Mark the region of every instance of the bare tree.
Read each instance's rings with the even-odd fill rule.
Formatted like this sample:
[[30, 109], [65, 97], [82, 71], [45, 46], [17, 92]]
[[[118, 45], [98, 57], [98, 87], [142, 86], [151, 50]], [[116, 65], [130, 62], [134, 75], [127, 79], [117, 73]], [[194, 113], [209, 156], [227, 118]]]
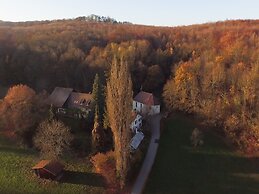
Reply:
[[130, 124], [130, 119], [132, 103], [132, 83], [127, 62], [122, 59], [118, 60], [119, 59], [114, 59], [110, 70], [109, 77], [107, 81], [107, 97], [106, 101], [107, 105], [107, 109], [109, 120], [110, 126], [112, 130], [114, 138], [114, 142], [116, 162], [116, 167], [117, 173], [120, 179], [120, 185], [122, 188], [125, 184], [126, 179], [129, 168], [129, 150], [130, 132], [129, 128]]
[[37, 133], [35, 137], [34, 138], [34, 143], [37, 148], [40, 149], [42, 156], [49, 159], [57, 159], [65, 150], [69, 148], [70, 142], [71, 142], [73, 138], [69, 128], [65, 126], [62, 122], [55, 120], [46, 120], [39, 125]]

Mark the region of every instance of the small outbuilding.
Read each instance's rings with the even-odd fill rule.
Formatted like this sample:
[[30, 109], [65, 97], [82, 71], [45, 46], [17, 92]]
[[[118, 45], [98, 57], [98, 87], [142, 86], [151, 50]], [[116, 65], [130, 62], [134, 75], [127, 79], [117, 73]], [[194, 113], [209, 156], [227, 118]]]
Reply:
[[137, 132], [133, 138], [131, 139], [130, 144], [130, 148], [132, 152], [136, 150], [137, 149], [144, 138], [144, 134], [141, 132]]
[[33, 167], [32, 168], [35, 172], [36, 175], [41, 178], [48, 179], [57, 180], [61, 178], [63, 174], [64, 166], [60, 163], [57, 161], [47, 160], [43, 160], [41, 161]]

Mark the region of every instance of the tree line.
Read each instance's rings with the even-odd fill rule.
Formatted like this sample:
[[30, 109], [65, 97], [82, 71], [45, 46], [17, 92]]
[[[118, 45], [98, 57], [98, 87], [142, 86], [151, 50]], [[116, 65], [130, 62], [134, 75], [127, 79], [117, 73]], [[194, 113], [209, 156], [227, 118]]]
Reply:
[[126, 24], [117, 24], [97, 23], [73, 20], [58, 21], [28, 24], [24, 23], [8, 24], [1, 26], [0, 31], [0, 83], [7, 86], [22, 83], [27, 85], [38, 91], [45, 89], [50, 92], [54, 87], [58, 86], [71, 87], [81, 91], [91, 91], [91, 87], [96, 73], [98, 73], [102, 81], [106, 80], [105, 73], [110, 67], [112, 56], [124, 52], [129, 62], [135, 92], [143, 85], [146, 90], [153, 91], [161, 90], [163, 85], [168, 77], [173, 62], [179, 60], [175, 55], [171, 55], [173, 50], [181, 55], [180, 47], [175, 48], [171, 45], [167, 44], [169, 35], [165, 35], [167, 31], [161, 33], [159, 29], [145, 26], [138, 26]]
[[[232, 22], [207, 25], [202, 26], [203, 29], [197, 32], [193, 31], [196, 36], [188, 36], [188, 43], [193, 44], [193, 50], [192, 55], [189, 60], [179, 62], [172, 70], [171, 77], [164, 86], [163, 96], [166, 105], [169, 110], [179, 110], [198, 115], [205, 119], [206, 123], [220, 129], [219, 132], [225, 135], [237, 146], [247, 151], [256, 151], [259, 147], [259, 116], [258, 112], [259, 108], [259, 60], [258, 56], [259, 52], [258, 41], [259, 43], [258, 30], [254, 27], [259, 25], [257, 21], [240, 21]], [[203, 35], [204, 40], [197, 41], [197, 35]], [[219, 27], [219, 29], [210, 30], [214, 27]], [[187, 27], [188, 30], [193, 27]]]

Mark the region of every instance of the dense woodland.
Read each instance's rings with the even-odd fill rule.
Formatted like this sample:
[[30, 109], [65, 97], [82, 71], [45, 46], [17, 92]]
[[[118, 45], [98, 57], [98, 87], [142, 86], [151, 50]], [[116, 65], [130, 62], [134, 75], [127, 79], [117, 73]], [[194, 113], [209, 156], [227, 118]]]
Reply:
[[[172, 64], [182, 59], [188, 59], [189, 55], [188, 51], [182, 50], [179, 45], [174, 46], [170, 39], [171, 29], [121, 24], [94, 23], [85, 21], [70, 20], [66, 21], [61, 21], [26, 24], [28, 23], [9, 24], [6, 26], [2, 24], [0, 28], [0, 57], [1, 61], [0, 66], [0, 79], [2, 85], [10, 85], [18, 83], [24, 83], [37, 90], [47, 89], [48, 91], [52, 90], [55, 86], [61, 86], [72, 87], [82, 91], [90, 91], [94, 77], [97, 72], [100, 74], [102, 80], [104, 80], [104, 72], [109, 69], [113, 56], [123, 54], [127, 59], [131, 69], [134, 86], [135, 91], [139, 90], [142, 84], [144, 90], [155, 91], [161, 90], [166, 79], [170, 74]], [[173, 51], [176, 54], [172, 55]]]
[[29, 86], [38, 92], [44, 90], [49, 92], [56, 86], [72, 87], [80, 91], [91, 91], [94, 78], [97, 72], [104, 83], [111, 66], [114, 56], [123, 57], [130, 69], [134, 94], [141, 89], [154, 93], [158, 96], [163, 96], [165, 108], [170, 111], [179, 110], [200, 115], [211, 125], [220, 126], [221, 132], [228, 136], [235, 144], [245, 149], [249, 148], [258, 149], [259, 145], [259, 99], [259, 20], [248, 20], [230, 21], [180, 27], [158, 27], [134, 25], [126, 23], [122, 24], [86, 21], [81, 19], [69, 20], [16, 23], [0, 22], [0, 85], [8, 87], [15, 84], [22, 83]]

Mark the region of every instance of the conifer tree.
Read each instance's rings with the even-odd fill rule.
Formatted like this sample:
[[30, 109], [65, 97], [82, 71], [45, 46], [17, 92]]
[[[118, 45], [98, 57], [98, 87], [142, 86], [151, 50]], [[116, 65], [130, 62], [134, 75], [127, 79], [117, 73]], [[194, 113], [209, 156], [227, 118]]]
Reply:
[[102, 151], [105, 141], [105, 136], [103, 128], [103, 122], [104, 106], [104, 102], [103, 87], [100, 81], [98, 73], [97, 75], [96, 73], [93, 85], [93, 91], [92, 89], [93, 98], [95, 103], [95, 107], [94, 126], [92, 132], [92, 147], [94, 151], [95, 152]]
[[101, 126], [101, 124], [103, 119], [104, 109], [104, 94], [103, 87], [102, 85], [98, 74], [96, 74], [95, 77], [93, 85], [92, 93], [95, 104], [95, 110], [97, 110], [99, 115], [98, 116], [98, 121]]
[[100, 124], [99, 113], [97, 108], [96, 107], [94, 121], [94, 126], [92, 132], [92, 147], [94, 152], [98, 152], [99, 150], [99, 152], [103, 150], [105, 142], [105, 136], [104, 131], [101, 125]]

